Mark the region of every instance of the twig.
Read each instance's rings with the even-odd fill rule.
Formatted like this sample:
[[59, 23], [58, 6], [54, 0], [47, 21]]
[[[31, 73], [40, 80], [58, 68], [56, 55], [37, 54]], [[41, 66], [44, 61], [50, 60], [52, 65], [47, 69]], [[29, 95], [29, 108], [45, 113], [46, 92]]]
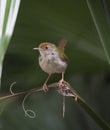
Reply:
[[65, 115], [65, 96], [63, 96], [63, 119]]
[[[2, 96], [1, 95], [0, 100], [4, 100], [10, 98], [15, 97], [26, 94], [26, 93], [33, 92], [43, 91], [42, 88], [41, 88], [35, 87], [37, 88], [30, 89], [25, 91], [12, 94], [6, 95], [7, 96]], [[57, 86], [57, 82], [55, 83], [53, 83], [47, 86], [50, 88], [52, 88]]]
[[[66, 96], [73, 97], [73, 100], [79, 104], [89, 115], [103, 130], [110, 130], [110, 126], [100, 117], [96, 114], [96, 112], [83, 100], [85, 99], [83, 99], [77, 94], [76, 93], [72, 87], [69, 83], [65, 81], [64, 84], [63, 84], [60, 86], [59, 86], [59, 82], [53, 83], [49, 85], [48, 84], [48, 88], [59, 87], [59, 89], [58, 91], [61, 95]], [[24, 91], [25, 92], [14, 93], [13, 95], [9, 95], [0, 97], [0, 100], [5, 100], [9, 98], [11, 98], [17, 96], [23, 95], [27, 93], [38, 92], [44, 91], [41, 89], [43, 88], [37, 88], [39, 87], [32, 89]], [[26, 95], [26, 97], [25, 100], [27, 97]], [[30, 112], [29, 110], [28, 112]]]

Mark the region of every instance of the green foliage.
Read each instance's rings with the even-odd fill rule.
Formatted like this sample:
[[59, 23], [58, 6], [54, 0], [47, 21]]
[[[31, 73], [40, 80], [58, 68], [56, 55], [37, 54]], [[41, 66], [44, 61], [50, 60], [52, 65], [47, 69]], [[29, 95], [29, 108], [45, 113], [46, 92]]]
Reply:
[[20, 0], [14, 1], [16, 0], [1, 0], [0, 3], [0, 83], [1, 81], [2, 67], [4, 56], [6, 51], [11, 38], [15, 23], [18, 10], [19, 6], [19, 4]]
[[[87, 0], [87, 4], [89, 9], [94, 23], [98, 34], [100, 39], [100, 41], [102, 45], [105, 52], [106, 57], [110, 65], [110, 52], [109, 50], [110, 46], [109, 42], [110, 44], [110, 36], [109, 38], [110, 32], [110, 24], [108, 20], [109, 19], [110, 19], [110, 16], [109, 16], [105, 13], [104, 8], [104, 2], [102, 5], [102, 1], [98, 1], [94, 0], [95, 1], [91, 0]], [[106, 5], [106, 9], [107, 7], [109, 5]], [[107, 9], [107, 11], [110, 11], [108, 9]], [[108, 19], [107, 16], [109, 17]], [[108, 13], [110, 12], [108, 12], [106, 12]]]

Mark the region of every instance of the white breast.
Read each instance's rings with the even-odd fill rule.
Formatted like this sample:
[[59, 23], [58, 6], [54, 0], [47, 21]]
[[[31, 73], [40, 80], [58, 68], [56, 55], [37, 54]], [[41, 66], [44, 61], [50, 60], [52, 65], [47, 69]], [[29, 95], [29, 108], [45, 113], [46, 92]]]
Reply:
[[45, 72], [50, 74], [55, 73], [60, 73], [64, 72], [67, 66], [67, 63], [61, 60], [58, 55], [52, 55], [52, 52], [51, 54], [45, 55], [45, 58], [44, 55], [39, 57], [39, 62], [40, 66], [44, 72], [45, 70]]

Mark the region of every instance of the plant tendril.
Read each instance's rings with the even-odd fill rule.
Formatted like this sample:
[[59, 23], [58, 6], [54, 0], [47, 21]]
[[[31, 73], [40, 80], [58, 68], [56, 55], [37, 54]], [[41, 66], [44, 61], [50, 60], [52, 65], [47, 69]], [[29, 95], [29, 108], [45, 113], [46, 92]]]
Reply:
[[22, 107], [26, 117], [27, 116], [30, 118], [35, 118], [36, 117], [36, 113], [34, 111], [30, 109], [26, 109], [25, 106], [25, 102], [28, 97], [32, 92], [28, 93], [27, 93], [24, 98], [22, 102]]
[[10, 86], [10, 92], [13, 96], [15, 94], [12, 90], [13, 86], [17, 83], [15, 82], [13, 82]]

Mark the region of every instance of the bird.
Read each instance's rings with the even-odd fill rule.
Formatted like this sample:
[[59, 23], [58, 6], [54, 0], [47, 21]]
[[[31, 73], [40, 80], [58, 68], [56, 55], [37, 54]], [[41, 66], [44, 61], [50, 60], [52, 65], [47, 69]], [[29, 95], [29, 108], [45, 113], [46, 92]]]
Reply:
[[40, 43], [38, 47], [36, 48], [32, 48], [35, 50], [39, 51], [40, 54], [38, 59], [39, 63], [39, 64], [41, 68], [44, 72], [48, 73], [48, 76], [43, 85], [42, 88], [45, 91], [49, 90], [48, 89], [47, 83], [52, 74], [59, 73], [63, 74], [62, 75], [62, 79], [61, 77], [60, 83], [63, 83], [64, 79], [64, 74], [68, 64], [68, 58], [64, 52], [65, 46], [67, 42], [65, 38], [61, 38], [59, 41], [59, 44], [56, 46], [55, 44], [48, 42], [46, 42]]

